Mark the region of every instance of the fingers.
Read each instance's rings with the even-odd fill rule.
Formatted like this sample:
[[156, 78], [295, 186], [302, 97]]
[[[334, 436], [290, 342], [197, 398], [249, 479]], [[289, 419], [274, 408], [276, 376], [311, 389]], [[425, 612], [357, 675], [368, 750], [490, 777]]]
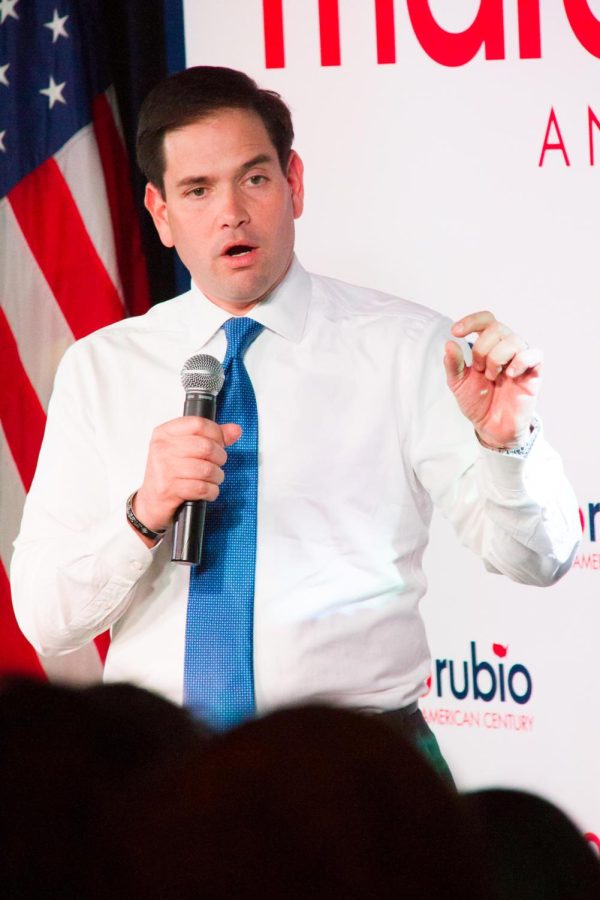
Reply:
[[[206, 459], [186, 456], [178, 460], [176, 464], [176, 475], [178, 480], [183, 481], [192, 481], [201, 484], [210, 484], [218, 486], [223, 482], [225, 476], [222, 468], [214, 463]], [[181, 499], [195, 499], [195, 497], [186, 497]], [[198, 487], [201, 493], [205, 489]]]
[[187, 500], [215, 500], [225, 476], [223, 470], [227, 457], [227, 448], [241, 437], [241, 428], [235, 423], [220, 424], [199, 417], [185, 416], [162, 424], [155, 429], [151, 437], [143, 483], [138, 490], [134, 502], [136, 515], [149, 529], [158, 531], [167, 527], [181, 503]]
[[495, 316], [490, 311], [481, 311], [467, 315], [453, 324], [452, 329], [453, 336], [464, 337], [472, 333], [479, 333], [496, 321]]
[[231, 446], [234, 443], [241, 437], [242, 431], [241, 427], [238, 424], [228, 423], [220, 426], [225, 447]]
[[233, 443], [241, 436], [241, 429], [238, 425], [232, 424], [221, 425], [208, 419], [195, 416], [183, 416], [162, 424], [155, 430], [155, 434], [162, 433], [173, 436], [196, 435], [201, 436], [225, 446]]
[[448, 386], [453, 390], [464, 376], [466, 365], [463, 353], [461, 348], [455, 341], [448, 341], [445, 346], [444, 364]]
[[538, 368], [543, 361], [543, 352], [538, 348], [527, 348], [514, 356], [509, 366], [506, 370], [506, 374], [512, 378], [518, 377], [528, 371], [531, 371]]
[[473, 364], [476, 370], [485, 373], [486, 378], [493, 380], [498, 377], [516, 354], [527, 348], [526, 342], [518, 336], [505, 329], [493, 326], [485, 331], [473, 346]]
[[220, 466], [225, 464], [227, 457], [227, 453], [223, 446], [215, 441], [206, 437], [195, 435], [182, 435], [175, 438], [162, 436], [155, 432], [153, 437], [157, 440], [163, 440], [174, 456], [182, 460], [187, 458], [191, 459], [195, 458], [205, 460]]
[[472, 347], [472, 365], [474, 370], [484, 374], [485, 378], [493, 382], [504, 373], [510, 378], [516, 378], [542, 363], [542, 353], [537, 349], [529, 348], [526, 342], [502, 323], [496, 320], [492, 313], [485, 311], [470, 314], [452, 325], [452, 333], [459, 337], [474, 333], [478, 335]]

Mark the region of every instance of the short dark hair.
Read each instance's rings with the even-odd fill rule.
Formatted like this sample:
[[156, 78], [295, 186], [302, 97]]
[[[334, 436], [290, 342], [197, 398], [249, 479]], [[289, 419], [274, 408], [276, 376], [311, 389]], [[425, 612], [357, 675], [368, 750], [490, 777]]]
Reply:
[[259, 88], [255, 81], [243, 72], [223, 67], [197, 66], [186, 69], [167, 78], [156, 85], [145, 98], [139, 114], [136, 146], [138, 163], [147, 179], [164, 193], [164, 137], [166, 133], [183, 127], [222, 109], [242, 109], [254, 112], [260, 117], [276, 150], [282, 170], [286, 172], [294, 135], [290, 111], [277, 92]]

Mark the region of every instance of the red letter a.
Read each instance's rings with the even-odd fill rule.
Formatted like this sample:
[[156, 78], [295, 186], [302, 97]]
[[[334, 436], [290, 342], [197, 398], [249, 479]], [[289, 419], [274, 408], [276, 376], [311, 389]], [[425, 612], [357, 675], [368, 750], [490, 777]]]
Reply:
[[505, 55], [504, 49], [503, 0], [480, 0], [479, 12], [470, 27], [462, 32], [450, 32], [440, 27], [430, 10], [428, 0], [407, 0], [408, 10], [414, 32], [425, 52], [438, 63], [448, 66], [460, 66], [469, 62], [484, 44], [486, 59], [503, 59]]
[[[547, 150], [554, 150], [558, 149], [562, 151], [566, 165], [570, 167], [570, 163], [562, 137], [553, 107], [551, 109], [544, 140], [543, 147], [538, 165], [543, 167], [545, 154]], [[551, 127], [554, 127], [558, 141], [553, 143], [549, 142]]]

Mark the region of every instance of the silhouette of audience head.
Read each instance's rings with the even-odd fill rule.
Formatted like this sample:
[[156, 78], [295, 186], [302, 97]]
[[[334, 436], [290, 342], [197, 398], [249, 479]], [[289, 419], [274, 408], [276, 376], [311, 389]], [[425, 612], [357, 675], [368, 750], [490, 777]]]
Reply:
[[600, 861], [583, 836], [567, 816], [551, 802], [527, 792], [505, 789], [487, 789], [465, 795], [464, 802], [468, 812], [479, 831], [488, 859], [490, 872], [498, 900], [595, 900], [600, 897]]
[[322, 706], [306, 706], [278, 711], [214, 737], [176, 705], [128, 684], [75, 689], [22, 679], [0, 682], [0, 897], [27, 898], [181, 900], [247, 898], [402, 898], [406, 900], [505, 900], [585, 900], [600, 897], [600, 863], [570, 820], [549, 802], [519, 791], [487, 790], [460, 797], [445, 784], [408, 740], [378, 717]]
[[0, 682], [0, 897], [24, 899], [115, 897], [128, 896], [125, 888], [129, 857], [135, 846], [135, 836], [114, 827], [115, 818], [130, 794], [149, 794], [169, 767], [180, 764], [201, 746], [206, 734], [183, 710], [152, 694], [129, 685], [101, 685], [79, 690], [21, 678]]
[[[315, 706], [280, 710], [211, 740], [199, 764], [178, 770], [171, 784], [164, 782], [155, 808], [162, 812], [151, 828], [164, 857], [138, 858], [140, 884], [161, 896], [177, 898], [207, 897], [356, 898], [402, 897], [406, 900], [447, 900], [470, 897], [484, 900], [489, 895], [479, 868], [477, 852], [457, 794], [448, 788], [419, 753], [406, 740], [377, 717], [337, 709]], [[137, 816], [147, 827], [152, 818], [152, 809], [137, 808]], [[164, 871], [165, 855], [171, 862], [171, 873]]]

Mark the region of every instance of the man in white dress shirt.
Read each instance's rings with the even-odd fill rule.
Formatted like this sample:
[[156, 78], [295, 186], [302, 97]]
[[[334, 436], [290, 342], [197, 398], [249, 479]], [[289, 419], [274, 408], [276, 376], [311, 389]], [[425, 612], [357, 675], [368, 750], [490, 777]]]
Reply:
[[[220, 326], [231, 316], [249, 316], [265, 326], [244, 357], [257, 399], [260, 441], [254, 628], [254, 679], [257, 711], [302, 701], [327, 701], [376, 712], [413, 709], [429, 671], [429, 653], [417, 604], [426, 589], [421, 564], [433, 503], [452, 521], [462, 541], [480, 555], [488, 568], [529, 584], [552, 584], [569, 568], [579, 536], [577, 505], [558, 458], [544, 440], [534, 413], [542, 356], [487, 312], [473, 313], [452, 324], [433, 311], [401, 299], [308, 274], [294, 256], [294, 222], [303, 208], [303, 166], [294, 149], [290, 113], [277, 95], [260, 89], [246, 76], [228, 69], [195, 67], [163, 81], [144, 102], [138, 134], [138, 158], [147, 176], [146, 203], [164, 245], [174, 246], [193, 277], [190, 292], [81, 340], [67, 352], [58, 372], [40, 462], [28, 500], [12, 566], [14, 605], [22, 630], [41, 654], [68, 653], [110, 626], [113, 634], [104, 677], [136, 682], [181, 703], [188, 569], [171, 563], [169, 541], [160, 539], [184, 499], [214, 500], [227, 473], [227, 448], [240, 437], [239, 426], [179, 415], [184, 400], [178, 374], [186, 358], [201, 351], [223, 359], [226, 341]], [[471, 364], [466, 364], [460, 339], [476, 333]], [[142, 534], [125, 516], [125, 500], [131, 493], [133, 518], [151, 534]]]

